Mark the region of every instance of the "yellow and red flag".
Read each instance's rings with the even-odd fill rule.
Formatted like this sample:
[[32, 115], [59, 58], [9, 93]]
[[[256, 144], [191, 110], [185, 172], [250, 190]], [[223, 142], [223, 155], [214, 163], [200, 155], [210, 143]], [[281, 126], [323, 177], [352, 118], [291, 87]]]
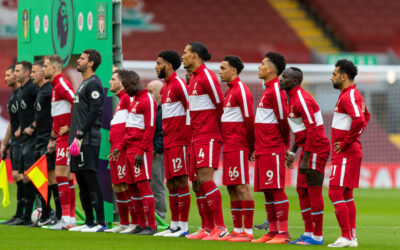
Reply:
[[3, 207], [7, 207], [10, 203], [9, 194], [8, 183], [7, 176], [7, 172], [6, 165], [4, 160], [1, 160], [0, 167], [0, 189], [4, 190], [3, 191], [3, 198], [2, 203]]
[[48, 181], [47, 164], [47, 160], [46, 155], [44, 155], [32, 165], [25, 173], [25, 175], [29, 178], [40, 193], [44, 199], [47, 205], [48, 197]]

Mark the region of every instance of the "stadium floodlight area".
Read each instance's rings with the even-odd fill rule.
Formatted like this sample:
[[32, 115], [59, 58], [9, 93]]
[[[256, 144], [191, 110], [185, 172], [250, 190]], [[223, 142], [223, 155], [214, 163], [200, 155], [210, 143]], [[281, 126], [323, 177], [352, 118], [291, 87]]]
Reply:
[[[400, 97], [400, 66], [390, 65], [382, 66], [358, 66], [359, 73], [354, 80], [358, 88], [362, 93], [365, 99], [367, 107], [371, 114], [371, 120], [364, 134], [361, 139], [363, 146], [364, 155], [363, 160], [363, 166], [361, 174], [360, 185], [366, 187], [400, 187]], [[334, 65], [319, 64], [288, 64], [287, 67], [293, 66], [301, 69], [304, 74], [304, 80], [302, 86], [313, 95], [320, 106], [323, 115], [326, 132], [329, 138], [331, 134], [330, 127], [332, 121], [334, 108], [340, 91], [333, 88], [330, 78], [334, 69]], [[258, 77], [258, 63], [245, 63], [245, 67], [240, 76], [243, 82], [247, 84], [252, 92], [254, 99], [254, 110], [257, 105], [263, 90], [263, 83]], [[137, 71], [144, 83], [155, 79], [157, 76], [155, 72], [155, 61], [123, 61], [124, 68]], [[219, 76], [218, 72], [220, 63], [213, 62], [207, 63], [207, 67], [213, 71]], [[179, 76], [184, 77], [185, 71], [182, 66], [178, 71]], [[226, 84], [222, 84], [222, 88], [224, 92], [227, 90]], [[287, 182], [293, 184], [294, 179]]]

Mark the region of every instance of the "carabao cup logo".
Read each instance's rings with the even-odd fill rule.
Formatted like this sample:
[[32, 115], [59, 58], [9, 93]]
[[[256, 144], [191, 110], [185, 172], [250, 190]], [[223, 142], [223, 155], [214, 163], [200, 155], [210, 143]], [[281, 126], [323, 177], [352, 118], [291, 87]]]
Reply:
[[52, 16], [51, 20], [52, 36], [52, 41], [53, 45], [54, 53], [60, 56], [63, 60], [64, 67], [68, 64], [72, 51], [73, 47], [74, 37], [74, 15], [73, 0], [53, 0], [52, 7]]
[[23, 21], [22, 19], [23, 33], [24, 39], [27, 39], [29, 30], [29, 15], [27, 10], [25, 10], [27, 9], [23, 10], [22, 17]]

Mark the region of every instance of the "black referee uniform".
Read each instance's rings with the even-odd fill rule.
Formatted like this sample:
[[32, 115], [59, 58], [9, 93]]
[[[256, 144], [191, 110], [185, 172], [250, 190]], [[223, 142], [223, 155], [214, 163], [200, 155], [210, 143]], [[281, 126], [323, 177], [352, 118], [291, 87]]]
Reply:
[[100, 79], [95, 74], [88, 78], [84, 80], [77, 90], [75, 95], [71, 118], [69, 138], [68, 142], [70, 146], [75, 138], [82, 139], [82, 144], [80, 150], [80, 155], [76, 157], [71, 157], [71, 171], [74, 172], [80, 189], [80, 198], [82, 206], [85, 212], [86, 218], [85, 224], [89, 226], [95, 225], [93, 213], [93, 209], [96, 211], [97, 223], [105, 227], [103, 195], [98, 179], [97, 173], [101, 136], [100, 132], [104, 100], [104, 93], [103, 86]]
[[[34, 160], [36, 161], [43, 155], [47, 153], [47, 147], [51, 133], [52, 129], [51, 103], [52, 93], [52, 85], [50, 82], [46, 82], [40, 89], [37, 95], [36, 100], [34, 105], [35, 109], [36, 132], [37, 142], [35, 147], [34, 156]], [[40, 194], [40, 196], [42, 203], [42, 215], [40, 219], [42, 222], [50, 218], [50, 202], [46, 206], [44, 199]], [[48, 170], [55, 170], [55, 153], [45, 155], [47, 158], [47, 166]], [[51, 191], [49, 187], [48, 192], [48, 202], [51, 198]]]
[[[20, 138], [21, 142], [19, 162], [20, 164], [19, 172], [22, 173], [27, 170], [33, 165], [34, 161], [34, 153], [35, 145], [37, 140], [35, 131], [31, 136], [23, 134], [24, 129], [28, 127], [34, 128], [33, 123], [35, 120], [35, 114], [34, 105], [37, 95], [39, 91], [39, 87], [32, 82], [30, 79], [24, 86], [21, 86], [20, 94], [18, 96], [18, 106], [19, 122], [21, 130], [21, 134]], [[36, 193], [36, 189], [31, 181], [24, 183], [24, 188], [25, 210], [23, 219], [25, 224], [31, 224], [31, 217], [33, 205]]]

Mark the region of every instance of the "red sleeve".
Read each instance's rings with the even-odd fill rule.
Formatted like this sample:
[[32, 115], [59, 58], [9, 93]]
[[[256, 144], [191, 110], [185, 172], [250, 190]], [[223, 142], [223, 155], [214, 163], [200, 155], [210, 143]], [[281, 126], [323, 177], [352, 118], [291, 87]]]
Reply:
[[179, 83], [179, 87], [177, 87], [176, 92], [184, 108], [186, 109], [188, 105], [188, 97], [189, 99], [188, 92], [188, 87], [185, 81], [178, 77], [177, 78]]
[[315, 144], [315, 140], [317, 132], [316, 129], [317, 128], [316, 124], [315, 115], [314, 104], [312, 100], [308, 99], [304, 99], [303, 96], [299, 98], [300, 103], [299, 112], [301, 115], [304, 125], [305, 123], [306, 131], [306, 138], [304, 150], [310, 152], [315, 152], [314, 146]]
[[351, 144], [357, 139], [358, 135], [362, 133], [364, 127], [365, 120], [364, 115], [362, 111], [360, 100], [356, 100], [354, 96], [354, 92], [351, 90], [349, 98], [343, 98], [342, 100], [342, 104], [344, 109], [347, 114], [351, 117], [352, 121], [350, 129], [343, 140], [340, 145], [341, 150], [343, 150], [347, 148], [347, 146]]
[[211, 74], [209, 70], [205, 68], [205, 77], [203, 86], [205, 90], [208, 94], [212, 101], [216, 107], [216, 111], [218, 116], [219, 122], [223, 112], [223, 100], [224, 100], [222, 91], [219, 83], [217, 78], [216, 78], [215, 74]]
[[248, 89], [243, 86], [238, 85], [240, 86], [240, 91], [238, 94], [238, 98], [241, 112], [242, 112], [244, 120], [249, 147], [251, 153], [254, 149], [254, 144], [255, 140], [254, 135], [254, 123], [255, 117], [253, 109], [253, 97], [251, 93]]
[[272, 101], [272, 107], [279, 124], [279, 128], [286, 147], [288, 149], [290, 145], [290, 129], [287, 118], [289, 113], [288, 110], [289, 112], [288, 104], [286, 96], [282, 90], [281, 92], [277, 84], [276, 86], [275, 84], [271, 99]]
[[74, 98], [75, 92], [72, 87], [72, 86], [69, 82], [65, 81], [61, 76], [60, 81], [60, 93], [62, 98], [66, 100], [72, 105], [73, 105]]
[[[124, 136], [118, 145], [118, 150], [121, 151], [122, 151], [126, 150], [127, 146], [127, 142], [129, 139], [129, 134], [128, 134], [126, 126], [125, 127], [125, 131]], [[127, 95], [126, 94], [127, 105], [126, 109], [128, 109], [128, 116], [129, 118], [130, 106], [131, 106], [130, 97]]]
[[141, 151], [139, 154], [143, 155], [143, 152], [147, 152], [151, 150], [153, 146], [153, 139], [155, 131], [156, 121], [157, 105], [156, 103], [149, 93], [147, 94], [148, 98], [148, 102], [144, 107], [144, 119], [145, 127], [143, 136], [142, 141], [139, 147]]

